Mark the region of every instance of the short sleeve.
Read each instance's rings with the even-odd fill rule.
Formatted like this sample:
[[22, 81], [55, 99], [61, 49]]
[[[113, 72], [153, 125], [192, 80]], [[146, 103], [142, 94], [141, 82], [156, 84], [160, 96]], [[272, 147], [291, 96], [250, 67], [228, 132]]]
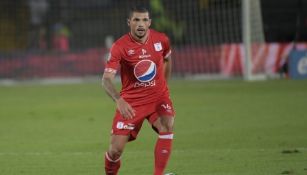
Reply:
[[165, 35], [164, 36], [164, 43], [163, 41], [164, 48], [163, 53], [163, 57], [167, 59], [171, 54], [171, 50], [169, 38]]
[[114, 43], [111, 48], [110, 51], [109, 57], [105, 66], [105, 68], [104, 72], [116, 73], [119, 66], [119, 65], [121, 58], [121, 54], [119, 46]]

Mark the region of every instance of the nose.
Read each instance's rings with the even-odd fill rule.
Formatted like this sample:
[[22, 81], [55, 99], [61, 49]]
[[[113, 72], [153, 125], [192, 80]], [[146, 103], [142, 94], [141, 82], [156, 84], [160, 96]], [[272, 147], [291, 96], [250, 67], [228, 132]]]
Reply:
[[140, 27], [144, 27], [144, 22], [140, 22], [142, 21], [138, 22], [138, 25], [136, 26]]
[[140, 25], [137, 25], [137, 29], [144, 29], [146, 27], [142, 24], [138, 24]]

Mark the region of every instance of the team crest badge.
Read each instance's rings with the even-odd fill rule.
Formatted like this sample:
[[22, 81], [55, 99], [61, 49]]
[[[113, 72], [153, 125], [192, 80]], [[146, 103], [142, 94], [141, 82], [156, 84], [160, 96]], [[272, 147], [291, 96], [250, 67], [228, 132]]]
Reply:
[[156, 51], [161, 51], [162, 50], [162, 46], [161, 42], [157, 42], [159, 43], [154, 43], [155, 52]]
[[152, 80], [153, 80], [156, 75], [156, 65], [153, 61], [149, 60], [141, 60], [135, 65], [134, 70], [134, 74], [137, 80], [141, 82], [148, 82]]

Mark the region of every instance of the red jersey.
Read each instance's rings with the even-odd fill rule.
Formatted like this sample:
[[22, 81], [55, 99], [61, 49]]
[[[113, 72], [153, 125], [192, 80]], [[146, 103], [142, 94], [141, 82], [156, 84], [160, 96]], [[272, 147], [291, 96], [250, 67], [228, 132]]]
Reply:
[[125, 100], [133, 106], [141, 105], [154, 102], [163, 96], [169, 96], [168, 89], [163, 70], [164, 59], [170, 55], [171, 51], [168, 37], [164, 34], [151, 29], [150, 28], [147, 41], [144, 43], [140, 43], [133, 39], [130, 33], [123, 36], [114, 43], [110, 52], [110, 56], [105, 68], [105, 72], [116, 72], [120, 65], [120, 68], [122, 87], [120, 94]]

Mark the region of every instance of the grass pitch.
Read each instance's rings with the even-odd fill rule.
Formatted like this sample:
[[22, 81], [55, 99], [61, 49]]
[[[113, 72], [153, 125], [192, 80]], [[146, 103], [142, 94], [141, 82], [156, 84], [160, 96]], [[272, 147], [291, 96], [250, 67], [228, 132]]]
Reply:
[[[307, 81], [294, 81], [286, 80], [255, 82], [249, 83], [241, 81], [189, 81], [177, 80], [170, 83], [171, 94], [176, 110], [175, 137], [173, 151], [167, 172], [173, 172], [179, 175], [273, 175], [284, 174], [307, 175]], [[108, 146], [110, 129], [115, 106], [98, 83], [63, 85], [32, 85], [0, 86], [0, 175], [103, 175], [103, 155]], [[152, 175], [153, 163], [153, 152], [156, 136], [147, 123], [144, 123], [143, 128], [136, 141], [128, 144], [122, 159], [121, 175]]]

